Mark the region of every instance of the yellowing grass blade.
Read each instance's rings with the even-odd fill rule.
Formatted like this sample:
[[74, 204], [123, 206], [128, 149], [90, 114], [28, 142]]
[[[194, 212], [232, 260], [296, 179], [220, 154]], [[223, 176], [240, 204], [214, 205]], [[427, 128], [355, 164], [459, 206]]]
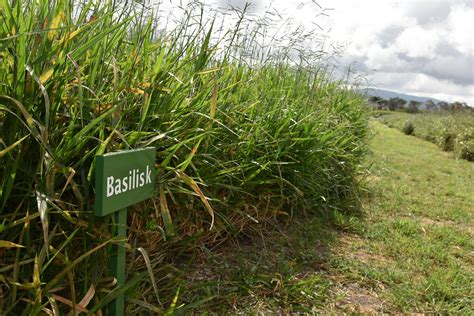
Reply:
[[192, 189], [200, 198], [202, 202], [211, 216], [211, 224], [209, 230], [212, 230], [214, 223], [214, 211], [207, 199], [207, 198], [203, 193], [195, 181], [191, 178], [182, 172], [181, 171], [177, 171], [179, 177], [185, 181], [185, 183], [189, 185]]
[[33, 274], [33, 280], [32, 284], [36, 291], [37, 297], [38, 300], [41, 296], [40, 294], [41, 288], [41, 282], [40, 275], [39, 260], [37, 255], [35, 255], [34, 265]]
[[161, 213], [163, 221], [166, 231], [168, 235], [172, 236], [175, 234], [171, 216], [169, 210], [167, 202], [166, 195], [162, 187], [160, 189], [160, 205]]
[[221, 67], [214, 67], [216, 68], [212, 68], [197, 72], [198, 75], [202, 75], [210, 73], [214, 73], [222, 69]]
[[83, 29], [84, 28], [80, 28], [75, 31], [69, 33], [63, 36], [63, 38], [59, 41], [58, 45], [60, 46], [67, 43], [69, 41], [75, 38]]
[[40, 82], [44, 85], [48, 79], [50, 79], [53, 74], [54, 70], [54, 66], [43, 73], [39, 78]]
[[24, 248], [24, 246], [8, 241], [2, 240], [0, 240], [0, 248]]
[[56, 30], [60, 25], [64, 18], [65, 17], [64, 12], [59, 12], [53, 19], [49, 27], [50, 30], [48, 32], [48, 37], [50, 40], [54, 39], [55, 35], [57, 34], [57, 30]]
[[141, 94], [141, 95], [145, 94], [145, 91], [141, 89], [137, 88], [133, 88], [129, 87], [130, 88], [125, 88], [125, 91], [130, 92], [136, 94]]
[[27, 135], [25, 136], [11, 145], [0, 151], [0, 158], [1, 158], [17, 146], [22, 142], [28, 137], [31, 135]]
[[[174, 297], [170, 305], [171, 315], [173, 314], [172, 311], [175, 307], [176, 307], [179, 296], [180, 290], [179, 286]], [[167, 315], [169, 315], [168, 312]]]
[[180, 170], [184, 172], [191, 162], [197, 151], [201, 143], [201, 140], [203, 139], [199, 139], [196, 145], [192, 148], [191, 152], [188, 156], [184, 162], [177, 166], [180, 168]]

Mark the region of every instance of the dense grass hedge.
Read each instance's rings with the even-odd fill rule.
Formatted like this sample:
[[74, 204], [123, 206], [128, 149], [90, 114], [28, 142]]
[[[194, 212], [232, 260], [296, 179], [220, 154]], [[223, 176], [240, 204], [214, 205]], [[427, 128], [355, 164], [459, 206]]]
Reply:
[[160, 292], [137, 290], [137, 281], [144, 288], [155, 281], [143, 274], [145, 260], [153, 271], [160, 268], [167, 254], [177, 255], [202, 244], [215, 242], [245, 230], [249, 223], [264, 223], [267, 218], [313, 214], [335, 209], [346, 210], [357, 206], [357, 173], [365, 148], [367, 125], [364, 100], [343, 85], [327, 78], [321, 65], [291, 62], [285, 54], [265, 55], [266, 62], [249, 62], [248, 52], [258, 53], [257, 46], [241, 35], [250, 32], [238, 26], [230, 35], [231, 40], [213, 41], [214, 28], [211, 22], [196, 25], [194, 11], [189, 11], [176, 29], [165, 33], [155, 31], [157, 21], [136, 7], [119, 7], [112, 2], [79, 4], [68, 1], [4, 1], [0, 2], [0, 197], [0, 291], [0, 311], [29, 314], [55, 309], [67, 311], [88, 293], [92, 298], [81, 307], [97, 309], [115, 295], [113, 284], [107, 281], [107, 248], [116, 241], [109, 234], [110, 220], [94, 218], [94, 155], [116, 150], [152, 146], [157, 148], [157, 197], [133, 207], [129, 213], [129, 244], [141, 248], [142, 257], [129, 253], [128, 287], [135, 299], [153, 304], [158, 311], [170, 304], [166, 300], [161, 306], [155, 293], [165, 298], [174, 295], [176, 289], [160, 287]]

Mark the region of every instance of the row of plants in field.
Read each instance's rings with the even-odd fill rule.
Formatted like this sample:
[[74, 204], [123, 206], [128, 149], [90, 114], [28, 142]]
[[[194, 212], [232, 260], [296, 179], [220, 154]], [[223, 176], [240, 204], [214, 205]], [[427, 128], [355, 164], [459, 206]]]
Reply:
[[389, 126], [397, 128], [408, 135], [413, 135], [436, 144], [444, 151], [453, 152], [457, 158], [474, 161], [474, 110], [465, 109], [453, 112], [430, 113], [426, 112], [416, 114], [398, 113], [384, 114], [379, 116], [380, 120]]
[[[245, 10], [236, 13], [235, 26], [229, 31], [218, 29], [212, 20], [203, 19], [202, 8], [196, 4], [183, 10], [182, 18], [173, 30], [156, 31], [160, 22], [150, 10], [137, 3], [26, 0], [0, 0], [0, 314], [25, 314], [98, 311], [123, 291], [128, 292], [127, 313], [191, 308], [179, 304], [179, 284], [173, 283], [179, 271], [176, 258], [191, 260], [194, 253], [203, 251], [206, 246], [261, 226], [269, 219], [313, 215], [333, 210], [345, 211], [358, 207], [357, 176], [365, 148], [367, 125], [364, 101], [343, 84], [329, 80], [319, 54], [292, 39], [293, 49], [261, 46], [268, 35], [246, 18]], [[129, 209], [127, 285], [117, 288], [107, 272], [108, 248], [119, 241], [110, 236], [111, 219], [94, 218], [94, 155], [117, 150], [156, 146], [157, 178], [156, 197]]]

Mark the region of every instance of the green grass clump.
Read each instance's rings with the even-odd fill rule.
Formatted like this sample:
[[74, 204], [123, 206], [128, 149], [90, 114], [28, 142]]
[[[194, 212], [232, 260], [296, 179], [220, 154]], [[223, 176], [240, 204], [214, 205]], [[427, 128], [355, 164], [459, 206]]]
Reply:
[[414, 127], [412, 122], [410, 121], [406, 121], [402, 129], [403, 133], [407, 135], [412, 135], [414, 132]]
[[461, 110], [449, 112], [423, 112], [415, 114], [386, 112], [386, 114], [379, 116], [379, 120], [391, 127], [394, 127], [402, 131], [406, 134], [415, 136], [437, 144], [443, 151], [453, 152], [456, 157], [470, 161], [474, 161], [474, 111], [470, 110]]
[[[144, 276], [145, 262], [156, 272], [164, 266], [164, 259], [188, 252], [245, 230], [249, 223], [259, 223], [281, 214], [295, 216], [333, 209], [345, 210], [357, 207], [358, 169], [364, 153], [367, 124], [364, 100], [340, 83], [329, 81], [319, 60], [294, 62], [285, 48], [270, 50], [261, 47], [263, 35], [246, 27], [245, 12], [240, 12], [235, 28], [218, 39], [212, 35], [218, 32], [212, 21], [205, 22], [200, 7], [190, 7], [174, 31], [157, 32], [158, 19], [139, 4], [120, 6], [114, 2], [30, 1], [2, 1], [0, 5], [0, 258], [0, 310], [11, 313], [35, 314], [48, 311], [97, 310], [117, 295], [117, 289], [107, 278], [107, 248], [116, 241], [109, 234], [110, 219], [94, 218], [94, 155], [121, 149], [156, 146], [158, 168], [156, 197], [131, 208], [129, 243], [147, 249], [143, 256], [129, 255], [128, 284], [122, 289], [130, 292], [129, 310], [138, 307], [160, 312], [167, 308], [176, 292], [172, 283], [158, 293], [144, 289], [154, 282]], [[172, 277], [156, 277], [161, 282], [172, 281]]]

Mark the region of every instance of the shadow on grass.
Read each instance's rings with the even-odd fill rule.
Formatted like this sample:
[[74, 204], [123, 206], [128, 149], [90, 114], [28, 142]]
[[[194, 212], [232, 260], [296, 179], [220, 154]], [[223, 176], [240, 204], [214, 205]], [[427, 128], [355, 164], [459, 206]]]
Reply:
[[181, 289], [176, 312], [194, 310], [218, 312], [241, 312], [245, 313], [266, 312], [314, 312], [324, 305], [328, 298], [331, 280], [327, 272], [330, 267], [332, 246], [342, 232], [360, 233], [365, 228], [362, 212], [346, 214], [335, 211], [308, 218], [301, 218], [297, 220], [274, 220], [264, 225], [255, 224], [251, 229], [251, 233], [243, 234], [238, 238], [231, 239], [212, 249], [206, 248], [186, 264], [178, 264], [180, 271], [175, 281]]

